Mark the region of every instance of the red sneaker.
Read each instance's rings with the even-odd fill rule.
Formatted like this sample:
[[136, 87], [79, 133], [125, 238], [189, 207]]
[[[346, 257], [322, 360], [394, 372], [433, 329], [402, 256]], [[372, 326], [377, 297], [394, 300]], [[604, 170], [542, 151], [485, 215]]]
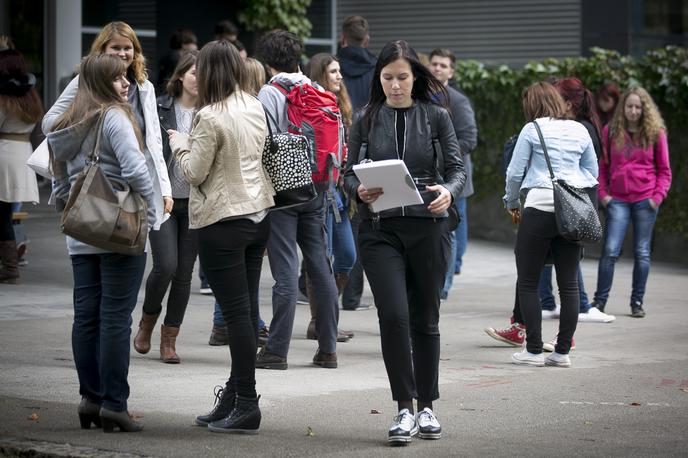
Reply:
[[491, 327], [486, 328], [485, 331], [489, 336], [497, 340], [516, 347], [519, 347], [523, 345], [525, 340], [525, 326], [519, 323], [512, 323], [507, 329], [495, 329]]

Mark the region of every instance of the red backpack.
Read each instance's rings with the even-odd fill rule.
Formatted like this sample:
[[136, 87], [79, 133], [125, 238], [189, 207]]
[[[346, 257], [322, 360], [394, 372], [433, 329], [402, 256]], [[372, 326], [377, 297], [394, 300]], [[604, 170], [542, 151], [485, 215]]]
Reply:
[[289, 123], [288, 132], [305, 136], [310, 143], [312, 176], [313, 182], [317, 184], [333, 184], [337, 181], [342, 162], [345, 158], [344, 131], [340, 112], [335, 95], [330, 92], [317, 89], [310, 84], [304, 83], [286, 86], [279, 82], [272, 83], [286, 98], [288, 103], [287, 112]]

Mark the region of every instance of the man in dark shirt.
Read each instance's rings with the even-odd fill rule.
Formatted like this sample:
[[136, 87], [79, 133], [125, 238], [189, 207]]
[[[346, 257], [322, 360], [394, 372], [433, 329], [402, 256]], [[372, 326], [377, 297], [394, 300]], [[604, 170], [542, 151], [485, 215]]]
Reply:
[[370, 87], [377, 59], [367, 48], [369, 41], [368, 23], [366, 19], [360, 16], [350, 16], [345, 19], [342, 27], [341, 48], [337, 54], [341, 69], [342, 75], [354, 109], [354, 111], [366, 105], [370, 96]]
[[474, 193], [472, 178], [472, 164], [470, 155], [477, 143], [477, 129], [474, 112], [469, 99], [463, 93], [448, 84], [453, 78], [455, 62], [455, 56], [450, 50], [442, 49], [434, 49], [430, 55], [430, 68], [434, 76], [444, 84], [449, 98], [448, 103], [452, 116], [452, 120], [463, 158], [467, 175], [466, 184], [462, 193], [456, 204], [461, 220], [456, 230], [452, 235], [452, 258], [456, 261], [450, 265], [445, 279], [445, 283], [441, 298], [446, 299], [453, 281], [453, 275], [460, 273], [462, 258], [467, 246], [467, 226], [466, 199]]
[[[367, 104], [370, 96], [370, 88], [377, 60], [376, 56], [367, 49], [370, 37], [367, 20], [360, 16], [350, 16], [345, 19], [342, 26], [341, 48], [337, 54], [344, 82], [350, 97], [354, 111], [358, 110]], [[342, 309], [347, 310], [364, 310], [370, 308], [372, 304], [361, 304], [361, 297], [363, 290], [363, 270], [358, 258], [350, 274], [349, 281], [344, 289], [342, 297]], [[356, 244], [358, 257], [358, 248], [357, 239], [360, 220], [357, 214], [351, 220], [352, 230]]]

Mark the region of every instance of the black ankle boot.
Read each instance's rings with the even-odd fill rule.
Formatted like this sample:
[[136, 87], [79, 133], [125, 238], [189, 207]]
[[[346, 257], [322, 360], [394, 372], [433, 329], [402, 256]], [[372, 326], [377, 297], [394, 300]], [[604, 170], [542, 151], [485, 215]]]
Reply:
[[209, 414], [197, 416], [195, 421], [198, 426], [207, 426], [209, 423], [221, 420], [229, 415], [234, 408], [236, 399], [236, 392], [232, 389], [226, 387], [215, 386], [215, 402], [213, 410]]
[[260, 426], [261, 418], [261, 413], [258, 404], [260, 397], [252, 398], [237, 396], [235, 406], [231, 413], [226, 418], [208, 424], [208, 429], [213, 432], [230, 433], [257, 434]]
[[97, 428], [101, 428], [100, 410], [101, 406], [100, 405], [90, 401], [86, 397], [82, 397], [82, 399], [78, 408], [78, 413], [80, 424], [82, 429], [90, 429], [91, 423], [93, 423]]
[[122, 432], [138, 432], [143, 429], [143, 425], [133, 420], [127, 411], [118, 412], [109, 410], [101, 407], [100, 416], [102, 423], [103, 431], [107, 433], [112, 433], [115, 426]]

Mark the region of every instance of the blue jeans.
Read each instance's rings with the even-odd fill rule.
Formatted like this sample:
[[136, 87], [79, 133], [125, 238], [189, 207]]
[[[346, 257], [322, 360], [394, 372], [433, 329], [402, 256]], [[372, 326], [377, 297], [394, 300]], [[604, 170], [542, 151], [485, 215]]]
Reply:
[[344, 273], [343, 274], [349, 275], [353, 267], [356, 260], [356, 249], [351, 224], [348, 213], [348, 201], [336, 188], [333, 193], [341, 222], [337, 223], [334, 216], [334, 209], [332, 205], [328, 203], [326, 217], [326, 224], [328, 240], [327, 253], [329, 258], [332, 260], [334, 274]]
[[457, 244], [456, 249], [454, 268], [454, 273], [460, 273], [462, 265], [462, 258], [465, 253], [467, 247], [468, 239], [467, 210], [467, 197], [461, 197], [456, 202], [456, 207], [460, 216], [460, 220], [456, 230], [455, 231]]
[[[541, 306], [543, 310], [554, 310], [556, 306], [552, 285], [552, 265], [545, 265], [541, 274], [538, 287], [538, 293]], [[589, 303], [589, 299], [585, 291], [581, 269], [579, 263], [577, 277], [578, 275], [579, 296], [580, 298], [579, 313], [587, 313], [591, 306]]]
[[451, 247], [451, 254], [450, 259], [455, 261], [450, 263], [445, 276], [444, 286], [441, 294], [441, 299], [446, 299], [453, 284], [453, 279], [454, 275], [460, 273], [462, 262], [462, 258], [466, 251], [468, 239], [467, 236], [467, 225], [466, 198], [462, 197], [457, 200], [455, 204], [460, 216], [460, 220], [456, 230], [450, 233]]
[[290, 208], [282, 209], [271, 212], [271, 227], [267, 246], [270, 269], [275, 282], [272, 291], [272, 300], [273, 316], [270, 326], [270, 335], [266, 348], [266, 352], [287, 358], [293, 327], [298, 288], [299, 260], [297, 246], [301, 249], [310, 281], [313, 286], [317, 310], [316, 317], [316, 329], [320, 351], [327, 353], [336, 353], [337, 324], [339, 315], [338, 302], [338, 294], [332, 269], [327, 254], [327, 245], [325, 229], [325, 212], [323, 195], [311, 202]]
[[80, 384], [79, 392], [83, 396], [107, 409], [119, 412], [127, 410], [127, 400], [130, 392], [127, 380], [130, 357], [131, 314], [136, 305], [137, 297], [145, 269], [146, 255], [130, 256], [113, 253], [80, 255], [71, 256], [74, 280], [74, 320], [72, 330], [72, 346], [75, 364]]
[[632, 203], [612, 199], [607, 205], [605, 212], [606, 225], [603, 240], [603, 247], [598, 269], [597, 287], [594, 298], [595, 302], [605, 305], [609, 297], [613, 279], [615, 263], [619, 257], [624, 239], [629, 223], [633, 224], [633, 240], [634, 262], [632, 284], [631, 305], [637, 302], [643, 303], [646, 285], [650, 267], [650, 253], [652, 233], [658, 212], [650, 206], [649, 199]]
[[[215, 300], [214, 306], [213, 321], [213, 325], [218, 327], [222, 327], [227, 326], [222, 315], [222, 310], [221, 312], [220, 306], [217, 300]], [[263, 319], [258, 314], [258, 329], [265, 327], [265, 323]]]

